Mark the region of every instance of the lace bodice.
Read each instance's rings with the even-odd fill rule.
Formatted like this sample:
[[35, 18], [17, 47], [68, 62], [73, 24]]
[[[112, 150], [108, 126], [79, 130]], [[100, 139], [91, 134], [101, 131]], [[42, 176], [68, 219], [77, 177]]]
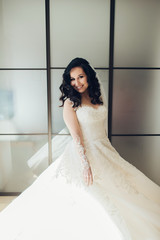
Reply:
[[106, 107], [103, 105], [101, 105], [96, 109], [90, 106], [84, 105], [83, 106], [78, 108], [76, 111], [77, 116], [82, 132], [84, 141], [92, 141], [106, 137], [107, 133], [106, 129], [107, 111]]

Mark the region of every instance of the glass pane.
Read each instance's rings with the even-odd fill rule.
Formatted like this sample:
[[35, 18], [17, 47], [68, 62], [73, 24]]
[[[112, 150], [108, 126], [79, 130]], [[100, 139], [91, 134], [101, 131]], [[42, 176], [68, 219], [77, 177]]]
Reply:
[[63, 107], [59, 107], [61, 104], [60, 100], [59, 102], [59, 98], [61, 95], [61, 91], [60, 93], [59, 86], [61, 85], [62, 81], [62, 75], [64, 71], [63, 69], [59, 70], [52, 70], [51, 74], [52, 78], [52, 132], [54, 133], [58, 133], [60, 134], [62, 129], [65, 128], [65, 124], [63, 120]]
[[107, 70], [96, 70], [97, 76], [100, 81], [101, 81], [105, 92], [107, 103], [108, 105], [108, 92], [109, 88], [108, 90], [109, 85], [108, 87], [109, 83], [109, 71]]
[[[65, 127], [65, 124], [63, 120], [63, 107], [58, 107], [62, 104], [61, 103], [59, 100], [61, 93], [59, 89], [60, 84], [61, 86], [62, 80], [62, 75], [64, 71], [64, 70], [60, 69], [62, 70], [52, 70], [52, 109], [52, 132], [55, 134], [63, 134], [63, 131], [62, 131]], [[105, 91], [107, 96], [108, 96], [108, 70], [96, 70], [97, 73], [99, 78], [101, 79]], [[64, 131], [67, 131], [66, 128]], [[108, 101], [108, 98], [107, 99]]]
[[14, 136], [0, 136], [0, 188], [0, 192], [20, 192], [27, 188], [36, 178], [39, 174], [41, 172], [48, 166], [48, 152], [45, 158], [41, 155], [36, 154], [41, 147], [47, 142], [48, 138], [47, 136], [27, 136], [29, 135], [21, 136], [16, 135]]
[[51, 3], [51, 45], [51, 60], [52, 66], [57, 67], [59, 66], [64, 67], [75, 57], [81, 57], [86, 58], [90, 63], [90, 60], [95, 67], [108, 67], [109, 43], [109, 29], [110, 7], [109, 0], [100, 1], [96, 0], [91, 1], [87, 0], [76, 1], [72, 0], [64, 1], [66, 0], [52, 0]]
[[139, 169], [146, 175], [155, 182], [160, 185], [160, 173], [159, 175], [160, 163], [159, 159], [160, 153], [160, 149], [159, 145], [160, 141], [160, 137], [150, 136], [126, 137], [114, 137], [116, 136], [112, 137], [112, 143], [113, 145], [120, 154], [121, 156]]
[[59, 156], [64, 152], [66, 145], [70, 142], [72, 138], [70, 134], [69, 136], [67, 129], [65, 127], [60, 133], [59, 135], [53, 136], [52, 137], [52, 160], [53, 162], [56, 161]]
[[47, 102], [46, 71], [23, 71], [19, 70], [19, 71], [13, 70], [15, 71], [0, 71], [0, 133], [42, 133], [47, 132]]
[[119, 1], [116, 1], [115, 16], [115, 41], [114, 60], [115, 66], [124, 67], [160, 67], [160, 46], [159, 48], [160, 36], [159, 26], [160, 20], [160, 1], [154, 0], [150, 1], [148, 0], [134, 1], [123, 0]]
[[45, 1], [41, 0], [36, 1], [28, 0], [15, 0], [17, 1], [9, 0], [1, 0], [0, 7], [0, 14], [1, 18], [0, 25], [0, 31], [1, 35], [0, 42], [0, 67], [3, 68], [9, 67], [13, 68], [18, 67], [45, 67], [46, 63], [45, 48], [46, 50], [45, 41]]
[[134, 134], [138, 133], [143, 134], [155, 134], [160, 133], [160, 107], [159, 109], [160, 96], [159, 92], [160, 86], [160, 70], [115, 70], [114, 73], [113, 101], [113, 134]]

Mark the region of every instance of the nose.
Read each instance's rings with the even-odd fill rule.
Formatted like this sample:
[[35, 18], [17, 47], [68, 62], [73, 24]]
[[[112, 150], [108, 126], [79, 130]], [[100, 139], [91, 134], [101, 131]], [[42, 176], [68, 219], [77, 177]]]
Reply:
[[75, 85], [78, 86], [80, 85], [79, 79], [77, 79], [79, 78], [75, 79]]

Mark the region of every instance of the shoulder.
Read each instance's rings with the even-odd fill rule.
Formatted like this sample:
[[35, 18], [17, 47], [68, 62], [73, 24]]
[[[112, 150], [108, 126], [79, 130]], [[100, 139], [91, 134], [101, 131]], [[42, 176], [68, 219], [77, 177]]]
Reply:
[[73, 104], [73, 102], [68, 98], [67, 98], [64, 103], [64, 106], [65, 108], [68, 107], [66, 108], [70, 107], [71, 108]]
[[74, 108], [71, 106], [73, 106], [73, 102], [68, 98], [67, 98], [64, 103], [64, 111], [66, 109], [67, 110], [74, 111]]
[[64, 111], [66, 109], [71, 111], [75, 111], [74, 112], [78, 109], [77, 108], [73, 108], [74, 103], [68, 98], [67, 98], [64, 103]]

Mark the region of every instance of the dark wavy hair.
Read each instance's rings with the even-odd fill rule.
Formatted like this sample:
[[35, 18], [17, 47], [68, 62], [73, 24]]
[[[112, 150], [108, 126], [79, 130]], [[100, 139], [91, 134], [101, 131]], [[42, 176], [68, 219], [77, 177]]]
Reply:
[[77, 107], [81, 105], [81, 94], [73, 88], [70, 83], [71, 83], [70, 73], [71, 69], [77, 67], [81, 67], [87, 76], [88, 88], [89, 97], [90, 97], [92, 105], [93, 104], [103, 104], [103, 102], [101, 96], [100, 85], [98, 80], [96, 76], [96, 72], [94, 70], [90, 65], [88, 61], [82, 58], [76, 58], [72, 60], [66, 68], [63, 74], [63, 79], [62, 83], [59, 88], [62, 94], [59, 99], [62, 103], [61, 107], [63, 106], [66, 99], [69, 98], [73, 103], [73, 107]]

